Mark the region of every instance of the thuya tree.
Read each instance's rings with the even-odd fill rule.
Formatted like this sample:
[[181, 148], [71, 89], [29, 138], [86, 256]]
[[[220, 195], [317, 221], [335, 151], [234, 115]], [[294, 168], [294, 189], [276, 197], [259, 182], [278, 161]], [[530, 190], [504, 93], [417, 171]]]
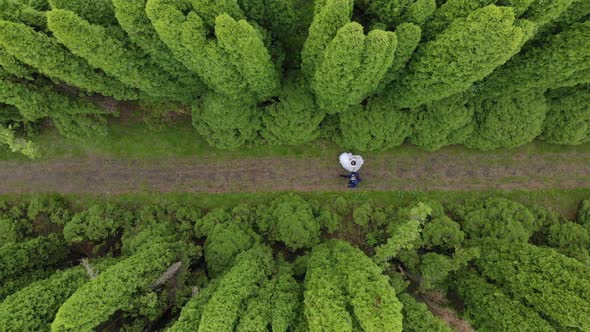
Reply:
[[[195, 254], [184, 244], [153, 241], [150, 245], [110, 267], [102, 273], [75, 291], [63, 304], [59, 309], [51, 326], [51, 331], [69, 331], [92, 330], [104, 323], [109, 321], [115, 313], [120, 313], [128, 317], [137, 318], [144, 317], [150, 320], [156, 319], [162, 311], [166, 309], [166, 297], [175, 295], [168, 291], [155, 286], [155, 282], [165, 273], [170, 266], [180, 261], [183, 269], [188, 269], [190, 255]], [[170, 290], [180, 292], [184, 284], [185, 273], [179, 272], [176, 276], [176, 290]]]
[[55, 39], [24, 24], [6, 21], [0, 21], [0, 45], [7, 52], [23, 63], [32, 67], [51, 78], [61, 81], [86, 91], [98, 93], [121, 100], [132, 99], [138, 99], [140, 95], [138, 91], [124, 84], [89, 65], [85, 60], [73, 54]]
[[468, 99], [462, 94], [458, 94], [453, 96], [427, 104], [414, 111], [415, 121], [410, 141], [414, 144], [430, 151], [433, 151], [447, 145], [463, 143], [466, 138], [470, 136], [475, 128], [473, 121], [474, 109], [466, 107]]
[[112, 0], [114, 6], [115, 16], [119, 24], [125, 31], [130, 40], [148, 53], [153, 60], [176, 80], [182, 85], [192, 85], [196, 86], [203, 85], [196, 73], [189, 70], [178, 60], [173, 55], [166, 45], [159, 37], [147, 15], [145, 9], [147, 0]]
[[262, 137], [272, 144], [283, 145], [298, 145], [311, 142], [318, 138], [320, 134], [320, 130], [319, 126], [326, 114], [316, 106], [313, 94], [309, 91], [304, 83], [298, 79], [292, 79], [285, 83], [279, 93], [276, 101], [265, 107], [262, 117], [263, 129], [261, 132]]
[[590, 68], [590, 22], [573, 24], [565, 30], [557, 34], [548, 36], [539, 46], [528, 49], [514, 57], [511, 61], [497, 70], [484, 81], [480, 94], [487, 95], [503, 96], [512, 92], [525, 92], [537, 89], [542, 90], [554, 88], [574, 86], [583, 83], [590, 83], [590, 76], [588, 72]]
[[304, 311], [309, 330], [353, 331], [355, 325], [366, 331], [402, 331], [402, 317], [401, 312], [402, 306], [396, 296], [395, 290], [390, 286], [387, 278], [382, 274], [382, 270], [368, 257], [363, 252], [347, 243], [335, 240], [331, 240], [315, 247], [309, 257], [305, 276]]
[[397, 44], [397, 38], [395, 33], [376, 29], [365, 35], [363, 26], [355, 22], [350, 22], [353, 4], [352, 0], [328, 0], [323, 3], [316, 4], [315, 15], [309, 30], [309, 34], [302, 51], [302, 68], [316, 96], [318, 105], [325, 111], [332, 114], [346, 111], [352, 106], [357, 105], [376, 91], [385, 74], [392, 64]]
[[174, 81], [174, 78], [164, 71], [149, 57], [144, 57], [144, 52], [133, 44], [127, 41], [128, 37], [118, 28], [106, 28], [99, 25], [92, 24], [69, 10], [55, 9], [47, 13], [49, 26], [55, 37], [73, 53], [85, 59], [93, 66], [101, 69], [128, 85], [139, 89], [157, 100], [172, 100], [188, 102], [196, 99], [201, 90], [201, 86], [183, 86]]
[[411, 133], [413, 118], [409, 111], [395, 109], [388, 101], [380, 97], [373, 97], [368, 102], [366, 106], [359, 105], [339, 115], [339, 134], [333, 139], [344, 147], [355, 149], [361, 151], [383, 151], [401, 145]]
[[515, 331], [520, 330], [525, 331], [543, 331], [548, 332], [556, 330], [535, 311], [519, 301], [512, 299], [492, 284], [488, 283], [485, 279], [473, 272], [466, 273], [458, 273], [459, 277], [455, 278], [454, 285], [465, 304], [465, 314], [471, 324], [479, 330], [485, 331], [492, 330]]
[[546, 95], [548, 100], [548, 111], [543, 126], [543, 132], [540, 138], [548, 143], [574, 145], [585, 143], [588, 139], [590, 122], [590, 85], [579, 85], [571, 88], [563, 88], [549, 91]]
[[213, 146], [224, 149], [235, 149], [246, 144], [254, 141], [257, 137], [261, 124], [260, 117], [261, 113], [256, 104], [230, 99], [220, 94], [208, 93], [203, 96], [201, 103], [193, 106], [192, 113], [192, 121], [193, 125], [202, 136]]
[[585, 330], [590, 328], [590, 268], [577, 260], [565, 256], [552, 249], [539, 247], [524, 242], [500, 240], [488, 238], [472, 243], [481, 248], [481, 256], [475, 260], [475, 265], [483, 277], [492, 282], [512, 299], [522, 303], [550, 321], [558, 329], [578, 329]]
[[400, 108], [404, 107], [412, 108], [462, 92], [469, 88], [473, 83], [486, 77], [496, 68], [502, 65], [520, 50], [526, 36], [526, 29], [519, 26], [521, 22], [516, 21], [514, 11], [508, 7], [500, 7], [491, 5], [471, 12], [467, 17], [455, 20], [434, 40], [419, 46], [414, 56], [403, 75], [388, 91], [387, 96]]
[[512, 148], [532, 141], [541, 134], [548, 106], [542, 90], [533, 90], [526, 92], [500, 95], [495, 97], [477, 96], [470, 100], [468, 106], [474, 114], [474, 129], [471, 135], [466, 138], [464, 142], [466, 146], [483, 150], [489, 150], [499, 148]]

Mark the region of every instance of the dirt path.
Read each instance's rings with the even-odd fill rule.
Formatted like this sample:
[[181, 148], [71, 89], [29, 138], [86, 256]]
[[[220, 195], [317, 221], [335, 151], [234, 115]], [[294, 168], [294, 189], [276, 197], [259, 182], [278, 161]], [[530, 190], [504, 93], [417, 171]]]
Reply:
[[[212, 161], [204, 159], [178, 159], [159, 161], [110, 160], [97, 158], [81, 160], [69, 160], [34, 162], [0, 161], [0, 193], [54, 192], [71, 193], [111, 193], [116, 194], [143, 191], [176, 192], [256, 192], [279, 191], [335, 191], [346, 190], [346, 180], [338, 177], [338, 173], [344, 173], [337, 163], [337, 156], [330, 156], [324, 159], [271, 158]], [[473, 190], [496, 189], [514, 190], [563, 189], [590, 187], [590, 153], [568, 152], [538, 155], [530, 155], [524, 152], [514, 153], [468, 154], [456, 156], [441, 151], [410, 156], [392, 156], [368, 157], [361, 173], [364, 180], [361, 184], [361, 189], [387, 191], [398, 190]]]

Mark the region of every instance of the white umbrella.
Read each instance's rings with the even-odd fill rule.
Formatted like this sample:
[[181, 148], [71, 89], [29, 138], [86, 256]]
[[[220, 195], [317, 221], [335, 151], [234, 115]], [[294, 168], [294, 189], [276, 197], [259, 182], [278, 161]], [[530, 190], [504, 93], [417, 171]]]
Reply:
[[342, 153], [339, 157], [340, 164], [341, 164], [343, 168], [350, 172], [358, 172], [364, 163], [364, 162], [363, 158], [359, 155], [354, 155], [351, 153]]

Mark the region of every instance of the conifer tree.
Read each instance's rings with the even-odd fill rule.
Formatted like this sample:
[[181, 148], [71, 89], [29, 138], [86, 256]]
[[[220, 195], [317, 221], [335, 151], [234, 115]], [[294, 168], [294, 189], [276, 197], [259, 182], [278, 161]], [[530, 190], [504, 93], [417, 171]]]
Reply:
[[118, 29], [114, 30], [91, 24], [70, 11], [58, 9], [54, 9], [48, 13], [48, 25], [58, 40], [65, 45], [75, 54], [84, 58], [92, 65], [101, 69], [130, 86], [136, 87], [154, 98], [182, 101], [190, 101], [196, 99], [199, 93], [200, 87], [178, 85], [170, 75], [166, 73], [149, 58], [145, 57], [143, 51], [128, 43], [125, 34]]
[[[60, 307], [51, 326], [51, 331], [71, 331], [92, 330], [106, 322], [117, 312], [121, 312], [131, 317], [140, 317], [145, 316], [149, 319], [156, 319], [159, 310], [164, 304], [158, 296], [165, 296], [166, 292], [159, 292], [151, 286], [175, 262], [181, 261], [184, 266], [188, 266], [188, 249], [186, 245], [154, 241], [135, 254], [115, 264], [81, 287]], [[177, 280], [177, 285], [182, 288], [183, 280]], [[144, 308], [148, 303], [151, 308]]]
[[466, 309], [465, 312], [471, 324], [479, 330], [526, 331], [541, 331], [550, 332], [555, 330], [547, 321], [540, 317], [538, 313], [520, 302], [507, 296], [499, 289], [493, 285], [488, 283], [479, 276], [474, 273], [461, 274], [456, 283], [460, 296], [465, 302]]
[[456, 144], [460, 144], [464, 142], [466, 138], [470, 136], [474, 129], [473, 117], [474, 109], [466, 107], [467, 102], [467, 98], [461, 94], [459, 94], [426, 105], [417, 109], [413, 133], [410, 138], [412, 143], [425, 149], [431, 151], [437, 150], [446, 145]]
[[517, 242], [509, 242], [493, 239], [487, 239], [475, 243], [483, 250], [480, 258], [475, 260], [475, 265], [484, 277], [493, 282], [506, 294], [511, 298], [524, 304], [552, 322], [556, 329], [576, 329], [587, 330], [590, 326], [590, 268], [577, 260], [562, 255], [552, 249], [539, 247], [527, 243]]
[[175, 59], [172, 53], [162, 41], [153, 27], [145, 11], [146, 0], [113, 0], [115, 15], [120, 25], [128, 35], [129, 39], [149, 54], [152, 59], [161, 67], [171, 75], [182, 85], [191, 86], [199, 86], [203, 84], [196, 74], [187, 69], [185, 66]]
[[361, 151], [383, 151], [401, 145], [411, 133], [411, 127], [413, 122], [413, 118], [409, 112], [402, 110], [397, 110], [383, 98], [375, 97], [369, 100], [368, 104], [364, 107], [360, 105], [350, 110], [339, 115], [339, 127], [340, 133], [334, 140], [345, 147]]
[[8, 243], [0, 247], [0, 281], [3, 282], [10, 277], [30, 271], [46, 268], [64, 261], [69, 254], [69, 248], [66, 247], [63, 238], [55, 234], [37, 237], [33, 239], [16, 243]]
[[[167, 0], [149, 0], [146, 7], [147, 14], [160, 37], [172, 51], [188, 68], [197, 73], [211, 90], [234, 99], [252, 102], [262, 101], [275, 94], [279, 86], [279, 74], [264, 43], [264, 38], [260, 30], [242, 18], [238, 9], [221, 11], [217, 6], [227, 5], [231, 2], [218, 2], [208, 7], [208, 3], [196, 3], [194, 7], [186, 3], [173, 3]], [[216, 38], [211, 40], [210, 37], [214, 31]], [[187, 16], [183, 11], [188, 12]]]
[[0, 46], [10, 54], [20, 61], [36, 69], [43, 74], [89, 92], [95, 92], [108, 96], [112, 96], [119, 100], [138, 99], [139, 95], [138, 91], [127, 86], [102, 72], [93, 68], [83, 59], [72, 54], [62, 45], [56, 39], [52, 38], [41, 32], [37, 32], [32, 28], [20, 23], [0, 21]]
[[544, 124], [543, 132], [541, 139], [551, 143], [572, 145], [581, 144], [587, 141], [590, 133], [590, 85], [579, 85], [572, 88], [564, 88], [550, 91], [547, 95], [549, 102], [548, 112]]
[[357, 105], [376, 91], [389, 68], [391, 67], [397, 45], [397, 39], [395, 33], [378, 30], [373, 30], [365, 35], [362, 26], [355, 22], [350, 22], [352, 11], [352, 0], [327, 0], [321, 9], [316, 9], [316, 14], [309, 31], [309, 35], [302, 52], [303, 61], [302, 66], [305, 73], [315, 94], [318, 105], [329, 114], [333, 114], [346, 111], [351, 107]]
[[103, 116], [106, 112], [89, 102], [60, 94], [52, 90], [51, 86], [39, 87], [32, 84], [14, 82], [7, 78], [0, 80], [0, 102], [12, 105], [18, 108], [20, 112], [26, 120], [33, 121], [46, 117], [51, 117], [58, 130], [66, 137], [77, 139], [83, 139], [98, 135], [106, 135], [107, 131], [106, 126], [106, 121]]
[[325, 116], [324, 112], [318, 109], [313, 96], [307, 89], [304, 83], [299, 80], [291, 79], [283, 85], [276, 102], [266, 107], [262, 116], [263, 125], [263, 130], [261, 134], [269, 143], [281, 145], [298, 145], [308, 143], [313, 141], [319, 137], [319, 125]]
[[52, 9], [62, 9], [74, 12], [79, 16], [93, 24], [105, 26], [116, 25], [117, 21], [115, 17], [115, 12], [113, 2], [110, 0], [95, 0], [91, 1], [81, 0], [47, 0], [49, 3]]
[[542, 91], [534, 91], [520, 93], [513, 95], [507, 93], [501, 96], [484, 99], [480, 97], [476, 97], [470, 101], [468, 107], [473, 110], [476, 126], [472, 135], [465, 140], [466, 146], [483, 150], [489, 150], [499, 148], [512, 148], [532, 141], [542, 133], [543, 125], [548, 107]]
[[32, 75], [36, 72], [35, 69], [23, 63], [16, 58], [12, 55], [7, 52], [1, 45], [0, 48], [0, 69], [2, 69], [6, 72], [14, 76], [30, 80], [32, 79]]
[[376, 265], [362, 251], [344, 242], [333, 240], [314, 247], [307, 263], [307, 270], [305, 278], [304, 307], [305, 317], [310, 330], [353, 331], [353, 326], [357, 326], [366, 331], [402, 331], [402, 317], [401, 312], [402, 306], [396, 296], [395, 291], [389, 284], [387, 278], [382, 275], [382, 270]]
[[229, 272], [222, 277], [216, 290], [204, 308], [200, 319], [199, 332], [211, 332], [232, 330], [233, 327], [240, 318], [238, 315], [239, 309], [259, 288], [259, 282], [264, 278], [270, 274], [272, 266], [272, 256], [269, 249], [261, 246], [257, 246], [239, 255], [236, 259], [236, 263]]
[[549, 37], [541, 46], [531, 48], [516, 56], [512, 60], [489, 76], [483, 83], [483, 90], [482, 95], [505, 95], [509, 93], [533, 90], [574, 86], [581, 83], [590, 83], [590, 76], [586, 74], [590, 71], [590, 22], [571, 25], [567, 30]]
[[194, 106], [192, 111], [193, 125], [202, 136], [213, 146], [224, 149], [235, 149], [256, 139], [258, 130], [260, 129], [260, 114], [256, 105], [233, 100], [218, 94], [209, 93], [204, 96], [200, 105]]
[[[392, 86], [387, 96], [400, 108], [412, 108], [456, 94], [467, 89], [475, 82], [484, 78], [518, 52], [525, 38], [525, 30], [515, 25], [515, 17], [512, 8], [491, 5], [475, 11], [465, 18], [455, 20], [438, 38], [419, 47], [416, 54], [401, 78]], [[450, 67], [449, 63], [455, 64]]]
[[396, 27], [395, 33], [397, 37], [398, 43], [397, 47], [395, 51], [394, 58], [391, 66], [386, 73], [380, 85], [382, 87], [378, 90], [383, 90], [386, 86], [397, 78], [402, 70], [407, 64], [416, 49], [417, 48], [421, 38], [421, 31], [420, 27], [411, 23], [404, 23]]

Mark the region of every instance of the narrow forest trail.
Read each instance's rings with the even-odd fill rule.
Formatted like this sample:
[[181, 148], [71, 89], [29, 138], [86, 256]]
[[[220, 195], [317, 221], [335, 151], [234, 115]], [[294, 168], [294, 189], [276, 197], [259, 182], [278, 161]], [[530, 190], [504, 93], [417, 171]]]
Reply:
[[[346, 180], [337, 176], [344, 173], [337, 161], [337, 156], [327, 156], [321, 159], [281, 158], [232, 159], [224, 161], [201, 159], [170, 159], [154, 161], [94, 158], [35, 162], [11, 161], [0, 161], [0, 193], [58, 192], [63, 193], [106, 193], [119, 194], [144, 191], [212, 193], [236, 192], [303, 191], [346, 191]], [[566, 189], [590, 187], [590, 152], [559, 152], [540, 155], [524, 153], [479, 153], [457, 156], [443, 151], [402, 156], [390, 155], [368, 156], [361, 172], [364, 181], [360, 185], [361, 190], [391, 191], [398, 190], [485, 190], [492, 189], [515, 190]]]

